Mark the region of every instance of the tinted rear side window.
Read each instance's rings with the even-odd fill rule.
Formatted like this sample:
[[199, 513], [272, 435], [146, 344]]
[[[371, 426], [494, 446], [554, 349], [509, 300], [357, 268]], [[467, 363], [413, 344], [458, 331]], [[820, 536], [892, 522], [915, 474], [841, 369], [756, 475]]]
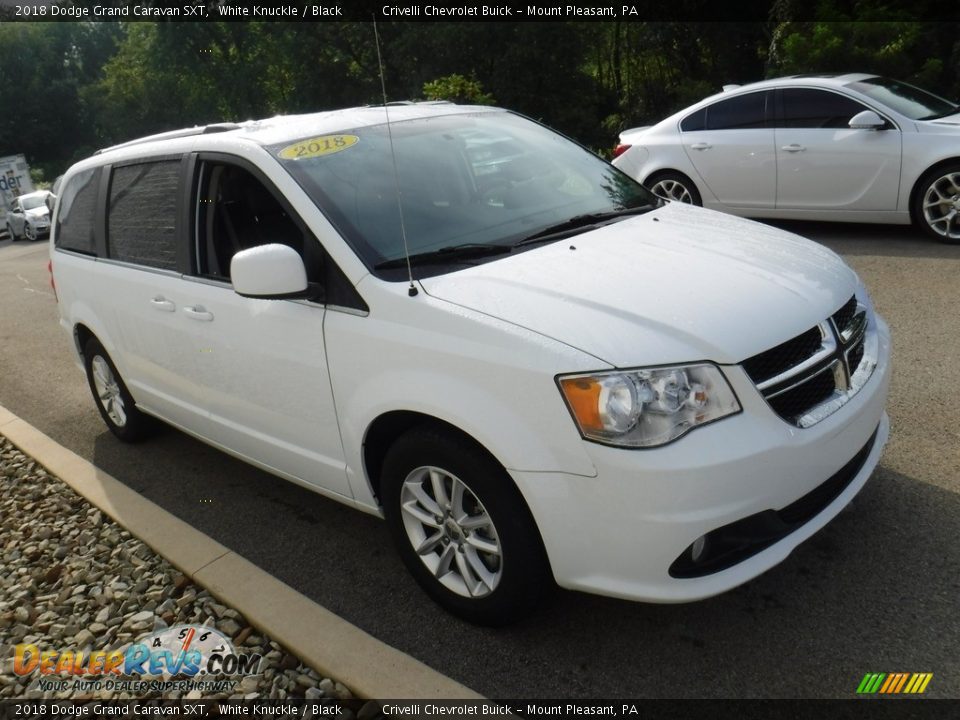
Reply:
[[766, 103], [768, 92], [757, 92], [720, 101], [706, 108], [706, 130], [743, 129], [754, 129], [767, 127], [766, 116]]
[[114, 169], [110, 185], [110, 198], [108, 212], [108, 245], [110, 258], [161, 269], [177, 270], [177, 239], [175, 229], [178, 184], [180, 169], [180, 160], [165, 160], [118, 167]]
[[848, 128], [850, 119], [855, 115], [868, 108], [853, 100], [838, 94], [821, 90], [796, 88], [781, 90], [782, 117], [778, 123], [778, 127], [799, 128], [818, 128], [829, 129]]
[[706, 108], [703, 108], [682, 119], [680, 126], [681, 130], [688, 132], [705, 130], [706, 126]]
[[95, 222], [97, 199], [97, 189], [99, 185], [100, 169], [96, 168], [80, 172], [74, 175], [61, 193], [55, 243], [57, 247], [87, 254], [95, 254]]

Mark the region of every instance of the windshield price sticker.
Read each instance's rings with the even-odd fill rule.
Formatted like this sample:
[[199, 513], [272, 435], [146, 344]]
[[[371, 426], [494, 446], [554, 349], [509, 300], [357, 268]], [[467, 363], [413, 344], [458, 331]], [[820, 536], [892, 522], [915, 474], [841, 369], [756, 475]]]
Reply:
[[336, 153], [351, 147], [360, 140], [356, 135], [329, 135], [303, 140], [283, 148], [278, 154], [279, 158], [295, 160], [318, 157]]

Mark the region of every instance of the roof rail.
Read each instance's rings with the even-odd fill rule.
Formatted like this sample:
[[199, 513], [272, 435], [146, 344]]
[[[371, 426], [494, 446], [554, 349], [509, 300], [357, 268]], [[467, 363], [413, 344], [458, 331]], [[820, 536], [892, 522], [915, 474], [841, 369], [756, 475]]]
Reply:
[[444, 105], [455, 104], [448, 100], [401, 100], [399, 101], [391, 101], [385, 104], [388, 106], [404, 106], [427, 105]]
[[235, 123], [220, 123], [203, 126], [196, 126], [147, 136], [97, 150], [94, 155], [155, 141], [174, 139], [196, 135], [223, 132], [238, 129], [242, 126]]

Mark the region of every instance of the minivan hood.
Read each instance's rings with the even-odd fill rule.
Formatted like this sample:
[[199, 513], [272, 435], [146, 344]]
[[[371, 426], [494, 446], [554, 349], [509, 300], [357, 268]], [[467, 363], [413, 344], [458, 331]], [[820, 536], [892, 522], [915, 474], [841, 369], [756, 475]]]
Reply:
[[621, 367], [709, 360], [723, 364], [736, 363], [804, 332], [840, 308], [856, 290], [857, 276], [835, 253], [812, 242], [768, 226], [705, 209], [670, 202], [660, 209], [538, 248], [464, 270], [421, 280], [427, 294], [515, 324], [582, 350], [611, 365]]

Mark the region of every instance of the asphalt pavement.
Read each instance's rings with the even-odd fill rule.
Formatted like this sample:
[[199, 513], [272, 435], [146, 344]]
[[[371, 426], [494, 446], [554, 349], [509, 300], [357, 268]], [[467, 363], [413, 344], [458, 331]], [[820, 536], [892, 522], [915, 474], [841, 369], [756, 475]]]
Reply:
[[0, 242], [0, 404], [137, 491], [362, 629], [491, 698], [686, 697], [851, 697], [866, 672], [933, 672], [928, 697], [960, 697], [960, 615], [960, 403], [955, 383], [960, 372], [960, 247], [937, 244], [909, 227], [779, 223], [838, 251], [861, 275], [894, 333], [894, 372], [890, 400], [891, 438], [877, 472], [850, 507], [770, 573], [717, 598], [686, 605], [638, 604], [559, 590], [553, 602], [529, 621], [499, 630], [476, 628], [447, 615], [426, 598], [403, 569], [381, 522], [248, 466], [172, 429], [139, 446], [122, 445], [107, 431], [97, 413], [81, 372], [72, 364], [46, 271], [46, 244]]

